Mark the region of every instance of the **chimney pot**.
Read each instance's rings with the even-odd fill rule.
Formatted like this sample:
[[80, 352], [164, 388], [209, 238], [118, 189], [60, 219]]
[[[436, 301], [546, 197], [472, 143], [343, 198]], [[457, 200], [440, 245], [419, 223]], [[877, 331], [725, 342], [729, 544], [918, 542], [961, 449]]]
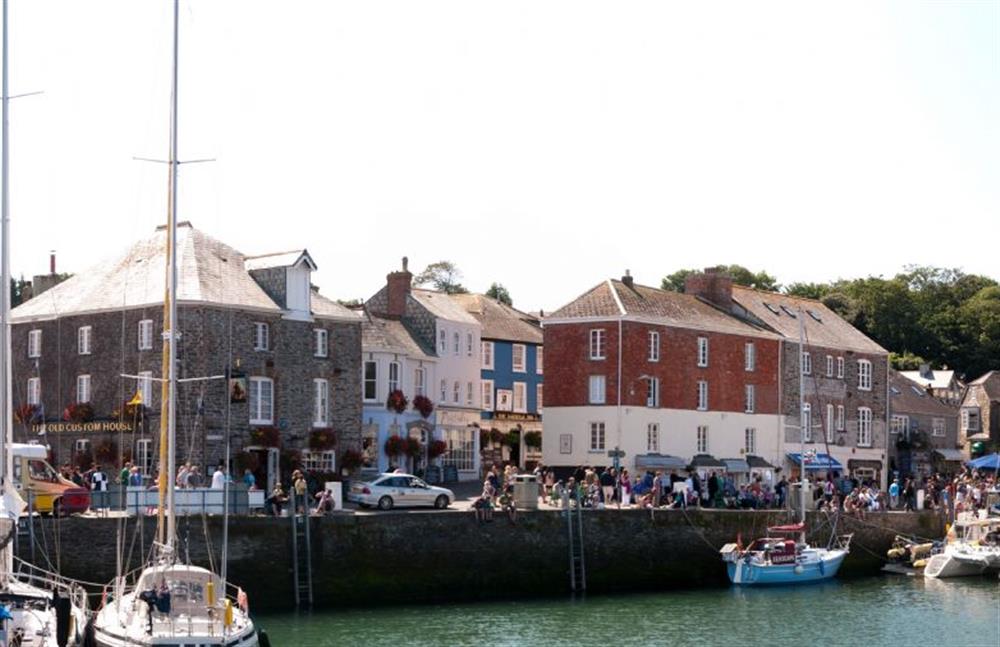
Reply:
[[53, 249], [50, 253], [50, 274], [56, 274], [56, 253]]
[[634, 282], [633, 278], [630, 273], [630, 270], [626, 269], [624, 275], [621, 280], [623, 284], [632, 289]]

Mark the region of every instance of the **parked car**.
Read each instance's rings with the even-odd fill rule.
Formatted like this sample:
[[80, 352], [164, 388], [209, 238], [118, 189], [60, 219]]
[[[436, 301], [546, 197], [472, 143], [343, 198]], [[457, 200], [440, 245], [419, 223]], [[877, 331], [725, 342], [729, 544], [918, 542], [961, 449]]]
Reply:
[[47, 448], [39, 445], [12, 443], [11, 450], [13, 457], [14, 483], [20, 495], [27, 500], [30, 496], [33, 511], [43, 514], [53, 514], [57, 516], [86, 511], [91, 505], [90, 491], [62, 477], [47, 461]]
[[448, 489], [429, 485], [421, 479], [410, 474], [392, 473], [383, 473], [371, 481], [353, 484], [348, 494], [348, 501], [355, 502], [365, 508], [376, 506], [382, 510], [389, 510], [394, 507], [431, 506], [440, 509], [447, 508], [455, 499], [454, 493]]

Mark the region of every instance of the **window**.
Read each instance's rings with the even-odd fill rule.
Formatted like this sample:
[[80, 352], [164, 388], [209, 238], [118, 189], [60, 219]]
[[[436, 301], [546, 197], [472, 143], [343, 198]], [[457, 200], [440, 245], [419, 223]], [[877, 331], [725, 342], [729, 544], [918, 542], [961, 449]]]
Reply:
[[747, 342], [745, 345], [745, 371], [751, 372], [755, 370], [756, 357], [755, 356], [755, 346], [754, 342]]
[[370, 424], [362, 426], [362, 469], [373, 469], [377, 468], [378, 452], [377, 439], [379, 427], [374, 424]]
[[796, 312], [791, 309], [787, 306], [785, 305], [780, 305], [781, 309], [789, 316], [793, 318], [797, 318], [797, 316]]
[[901, 434], [904, 438], [908, 438], [909, 434], [909, 420], [908, 416], [900, 415], [892, 415], [890, 419], [890, 434]]
[[447, 348], [447, 334], [446, 330], [442, 329], [439, 332], [439, 342], [438, 347], [439, 355], [443, 356], [446, 352]]
[[325, 379], [317, 378], [313, 380], [314, 384], [314, 402], [313, 425], [317, 427], [326, 427], [329, 423], [329, 394], [328, 381]]
[[27, 403], [30, 405], [40, 405], [41, 401], [41, 397], [40, 378], [34, 377], [27, 380]]
[[473, 354], [474, 342], [474, 338], [472, 333], [467, 333], [467, 356], [472, 358]]
[[834, 440], [833, 434], [835, 422], [835, 408], [833, 404], [827, 404], [826, 409], [825, 438], [826, 442], [833, 442]]
[[708, 362], [709, 354], [708, 339], [700, 336], [697, 341], [697, 348], [698, 352], [697, 365], [700, 367], [708, 367]]
[[837, 405], [837, 420], [836, 427], [837, 431], [843, 431], [846, 429], [845, 422], [845, 409], [844, 405]]
[[78, 329], [78, 354], [83, 355], [87, 355], [91, 354], [91, 350], [92, 326], [83, 326]]
[[755, 385], [751, 384], [747, 384], [745, 387], [745, 413], [754, 413], [755, 409]]
[[871, 391], [872, 386], [872, 363], [868, 360], [858, 360], [858, 386], [859, 390]]
[[744, 449], [746, 454], [756, 454], [756, 428], [745, 428], [745, 445]]
[[802, 373], [805, 375], [811, 375], [812, 371], [811, 358], [811, 354], [808, 352], [802, 352]]
[[481, 380], [482, 400], [482, 409], [488, 411], [492, 411], [494, 408], [493, 396], [494, 384], [493, 380]]
[[543, 374], [543, 346], [536, 346], [536, 374]]
[[267, 323], [259, 322], [254, 322], [254, 350], [259, 351], [267, 351], [269, 348], [269, 326]]
[[974, 407], [970, 408], [969, 407], [961, 409], [961, 420], [962, 428], [967, 431], [978, 431], [980, 426], [979, 423], [979, 409]]
[[74, 443], [74, 449], [76, 454], [80, 454], [89, 455], [91, 450], [91, 443], [89, 439], [77, 439]]
[[834, 373], [834, 359], [832, 355], [826, 355], [826, 377], [833, 377]]
[[542, 412], [543, 408], [543, 384], [536, 384], [536, 412]]
[[649, 423], [647, 426], [647, 452], [659, 453], [659, 427], [658, 423]]
[[335, 471], [335, 452], [331, 450], [325, 451], [302, 450], [301, 455], [301, 459], [302, 469], [307, 472], [322, 473], [330, 473]]
[[482, 368], [490, 370], [494, 369], [494, 342], [490, 341], [482, 341], [481, 344]]
[[153, 391], [152, 386], [152, 371], [139, 371], [139, 378], [137, 382], [137, 389], [140, 395], [141, 403], [143, 406], [150, 407], [152, 404]]
[[811, 403], [803, 403], [801, 414], [801, 431], [803, 442], [812, 442], [811, 423]]
[[697, 453], [708, 453], [709, 444], [708, 439], [708, 426], [697, 426]]
[[138, 322], [138, 337], [137, 341], [139, 350], [151, 350], [153, 347], [153, 320], [149, 319], [145, 319]]
[[77, 377], [76, 400], [77, 402], [84, 403], [90, 402], [91, 398], [91, 375], [80, 375]]
[[460, 381], [454, 381], [453, 385], [452, 402], [457, 405], [460, 401]]
[[400, 364], [396, 361], [391, 361], [388, 366], [388, 392], [390, 393], [400, 389]]
[[648, 361], [654, 362], [658, 362], [660, 358], [660, 337], [659, 332], [652, 331], [648, 333]]
[[42, 332], [40, 329], [35, 329], [28, 332], [28, 358], [37, 358], [41, 356]]
[[870, 447], [872, 444], [872, 412], [870, 408], [864, 407], [858, 408], [858, 436], [857, 443], [859, 447]]
[[602, 329], [592, 329], [590, 332], [590, 360], [596, 360], [605, 359], [605, 331]]
[[453, 354], [456, 356], [460, 355], [460, 334], [457, 332], [453, 332]]
[[473, 382], [467, 382], [466, 397], [466, 404], [471, 407], [474, 403], [474, 387]]
[[932, 435], [936, 437], [941, 437], [945, 436], [945, 418], [932, 418]]
[[440, 382], [440, 399], [439, 397], [440, 402], [446, 402], [447, 398], [447, 381], [443, 379]]
[[605, 376], [601, 375], [591, 375], [589, 379], [589, 404], [605, 404], [606, 388]]
[[527, 412], [527, 385], [523, 382], [513, 382], [513, 411], [523, 413]]
[[152, 470], [153, 462], [152, 443], [152, 439], [140, 439], [136, 441], [136, 464], [143, 475], [150, 475]]
[[701, 380], [698, 381], [697, 402], [697, 410], [708, 410], [708, 385], [707, 381]]
[[837, 357], [837, 378], [843, 379], [845, 375], [845, 361], [843, 357]]
[[364, 374], [363, 397], [365, 401], [373, 401], [377, 400], [377, 362], [368, 360], [364, 362]]
[[600, 452], [605, 450], [605, 422], [590, 422], [590, 452]]
[[447, 446], [446, 451], [442, 457], [442, 461], [445, 466], [453, 466], [458, 470], [475, 470], [476, 439], [474, 435], [478, 431], [474, 429], [445, 429], [443, 439]]
[[250, 420], [251, 424], [273, 424], [273, 380], [265, 377], [251, 377], [249, 398]]
[[647, 385], [647, 395], [646, 406], [654, 408], [659, 406], [659, 379], [651, 377], [646, 379]]
[[526, 372], [526, 354], [525, 345], [521, 344], [512, 344], [512, 370], [515, 372]]
[[426, 374], [424, 368], [420, 367], [414, 369], [414, 396], [426, 396], [425, 387]]
[[324, 329], [314, 329], [314, 356], [323, 358], [328, 357], [328, 331]]

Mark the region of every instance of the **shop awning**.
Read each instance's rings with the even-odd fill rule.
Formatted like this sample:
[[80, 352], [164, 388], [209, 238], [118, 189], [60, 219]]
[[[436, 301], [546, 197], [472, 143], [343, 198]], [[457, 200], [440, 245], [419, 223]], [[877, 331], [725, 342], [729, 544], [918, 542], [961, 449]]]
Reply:
[[635, 460], [636, 469], [671, 470], [681, 470], [685, 469], [687, 464], [685, 460], [679, 457], [654, 453], [636, 455]]
[[726, 466], [723, 462], [708, 454], [697, 454], [691, 459], [690, 466], [694, 468], [724, 469]]
[[740, 459], [730, 459], [726, 458], [721, 460], [725, 466], [725, 471], [728, 473], [749, 473], [750, 467], [747, 461]]
[[751, 469], [775, 469], [775, 466], [771, 464], [760, 456], [752, 455], [748, 455], [746, 459]]
[[[823, 453], [818, 453], [813, 457], [807, 460], [805, 466], [806, 470], [843, 470], [843, 465], [830, 455]], [[788, 453], [787, 458], [796, 466], [801, 465], [801, 453]]]
[[936, 448], [933, 453], [941, 457], [942, 460], [947, 461], [955, 461], [962, 462], [965, 458], [962, 450], [951, 448]]

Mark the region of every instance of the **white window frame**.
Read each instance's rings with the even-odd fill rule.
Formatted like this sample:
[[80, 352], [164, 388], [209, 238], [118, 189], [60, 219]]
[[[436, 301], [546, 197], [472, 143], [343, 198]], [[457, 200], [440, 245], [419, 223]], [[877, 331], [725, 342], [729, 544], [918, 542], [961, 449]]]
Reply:
[[606, 404], [606, 377], [603, 375], [590, 375], [588, 383], [589, 387], [589, 391], [588, 404]]
[[447, 402], [447, 379], [440, 379], [440, 391], [439, 393], [440, 397], [439, 402], [443, 403]]
[[858, 389], [864, 391], [872, 391], [872, 362], [865, 359], [859, 359], [857, 363], [858, 365]]
[[137, 342], [138, 350], [152, 350], [153, 346], [153, 319], [143, 319], [138, 322], [137, 337]]
[[29, 358], [37, 358], [41, 357], [42, 347], [42, 329], [33, 329], [28, 332], [28, 337], [27, 352]]
[[827, 443], [835, 441], [834, 440], [835, 412], [835, 406], [831, 403], [826, 404], [826, 412], [825, 439]]
[[857, 447], [872, 447], [872, 410], [867, 407], [858, 407], [858, 424]]
[[91, 450], [91, 440], [86, 438], [79, 438], [74, 441], [74, 454], [89, 454]]
[[313, 423], [313, 427], [326, 427], [330, 425], [329, 412], [329, 385], [328, 380], [321, 378], [313, 378], [314, 392]]
[[300, 456], [302, 468], [305, 472], [326, 473], [331, 473], [336, 471], [335, 450], [330, 450], [318, 451], [303, 449]]
[[902, 433], [904, 437], [908, 437], [909, 417], [905, 415], [893, 414], [890, 418], [890, 425], [889, 429], [890, 435], [897, 435]]
[[326, 329], [318, 328], [314, 330], [314, 357], [325, 358], [329, 356], [329, 346], [328, 342], [329, 334]]
[[77, 376], [76, 393], [76, 402], [81, 403], [90, 403], [92, 396], [92, 384], [91, 375], [87, 374], [82, 374]]
[[543, 346], [536, 346], [536, 374], [543, 374]]
[[846, 431], [845, 409], [845, 405], [837, 405], [837, 422], [836, 427], [837, 431]]
[[810, 403], [803, 403], [801, 412], [800, 421], [802, 437], [804, 442], [808, 443], [812, 442], [811, 405]]
[[453, 356], [460, 356], [461, 352], [461, 334], [456, 330], [453, 334]]
[[135, 464], [139, 469], [141, 474], [145, 476], [151, 474], [153, 463], [152, 439], [148, 438], [136, 439], [136, 459]]
[[801, 359], [802, 371], [803, 375], [812, 375], [812, 369], [811, 352], [803, 351], [801, 355]]
[[751, 372], [755, 371], [756, 363], [756, 348], [754, 342], [745, 342], [745, 372]]
[[[363, 401], [368, 402], [378, 402], [378, 362], [370, 359], [362, 362], [362, 389]], [[368, 397], [368, 388], [370, 384], [372, 387], [372, 395]], [[368, 371], [369, 366], [373, 367], [373, 372], [370, 377]]]
[[92, 352], [92, 325], [78, 327], [78, 355], [90, 355]]
[[745, 455], [756, 454], [756, 428], [752, 427], [747, 427], [745, 430], [745, 444], [744, 442]]
[[660, 406], [660, 380], [655, 377], [649, 377], [645, 380], [647, 388], [646, 406], [650, 408], [656, 408]]
[[426, 369], [423, 367], [416, 367], [414, 370], [414, 396], [426, 396]]
[[41, 404], [41, 385], [39, 377], [32, 377], [27, 380], [27, 404], [37, 406]]
[[254, 322], [254, 350], [262, 352], [270, 350], [269, 337], [269, 325], [265, 322]]
[[140, 394], [142, 402], [141, 404], [146, 407], [151, 407], [153, 394], [153, 382], [152, 371], [148, 370], [138, 372], [137, 390]]
[[[522, 373], [526, 372], [527, 358], [527, 352], [525, 344], [512, 344], [511, 348], [512, 352], [512, 372]], [[517, 360], [520, 354], [520, 362]]]
[[648, 336], [648, 361], [653, 362], [658, 362], [660, 359], [660, 334], [656, 331], [649, 331]]
[[473, 406], [474, 402], [474, 385], [472, 381], [467, 382], [466, 395], [466, 406]]
[[438, 334], [439, 338], [438, 347], [438, 351], [440, 356], [444, 356], [447, 351], [447, 330], [444, 328], [440, 328]]
[[249, 381], [250, 391], [248, 399], [250, 420], [251, 424], [269, 425], [274, 423], [274, 379], [262, 376], [250, 376]]
[[834, 374], [834, 357], [831, 355], [826, 355], [826, 377], [832, 378]]
[[751, 414], [755, 412], [755, 384], [745, 384], [745, 413]]
[[482, 403], [482, 409], [486, 411], [494, 411], [494, 380], [481, 379]]
[[543, 383], [537, 383], [536, 386], [536, 404], [535, 411], [539, 413], [543, 412]]
[[697, 384], [697, 410], [702, 411], [707, 411], [709, 406], [708, 397], [708, 382], [705, 380], [699, 380]]
[[709, 341], [707, 337], [697, 337], [697, 367], [707, 367], [709, 362]]
[[527, 413], [527, 383], [523, 382], [513, 382], [513, 411], [519, 413]]
[[389, 362], [387, 374], [387, 385], [388, 389], [387, 394], [397, 390], [401, 390], [401, 366], [400, 362], [394, 360]]
[[481, 341], [481, 368], [487, 370], [494, 370], [494, 361], [495, 346], [493, 341], [485, 341]]
[[452, 404], [459, 404], [461, 399], [461, 383], [456, 379], [453, 383], [452, 398]]
[[590, 329], [590, 360], [602, 360], [606, 359], [606, 338], [604, 329]]
[[707, 425], [697, 426], [696, 435], [696, 453], [703, 454], [709, 453], [709, 429]]
[[590, 422], [590, 452], [601, 452], [605, 451], [606, 443], [606, 428], [604, 422]]
[[472, 358], [474, 350], [474, 337], [472, 333], [468, 332], [466, 336], [467, 338], [467, 356]]
[[841, 356], [837, 356], [837, 379], [844, 379], [845, 375], [845, 359]]
[[647, 423], [647, 452], [655, 453], [659, 453], [660, 442], [659, 423]]
[[944, 437], [946, 434], [946, 420], [943, 418], [937, 418], [932, 418], [932, 436], [937, 437]]

